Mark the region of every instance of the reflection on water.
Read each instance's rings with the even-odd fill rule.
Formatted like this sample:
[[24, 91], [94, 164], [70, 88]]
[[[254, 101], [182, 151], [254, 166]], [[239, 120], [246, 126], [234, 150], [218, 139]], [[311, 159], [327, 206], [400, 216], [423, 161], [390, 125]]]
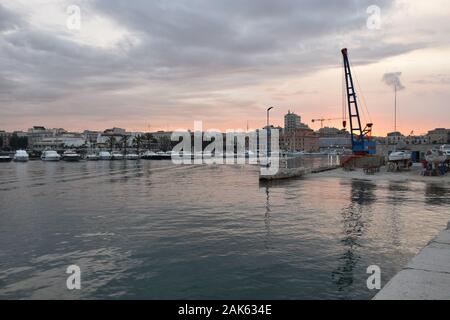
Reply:
[[351, 180], [351, 190], [350, 203], [342, 211], [343, 237], [341, 241], [344, 249], [343, 255], [339, 257], [339, 265], [337, 269], [332, 272], [332, 278], [339, 291], [343, 291], [354, 283], [354, 276], [353, 271], [360, 259], [358, 251], [361, 247], [360, 242], [366, 227], [365, 221], [368, 217], [363, 217], [364, 214], [368, 215], [370, 212], [370, 205], [377, 200], [374, 194], [376, 186], [372, 183], [366, 181], [356, 180]]
[[[384, 284], [449, 221], [449, 187], [438, 184], [377, 182], [312, 176], [280, 182], [260, 184], [258, 180], [258, 168], [253, 166], [177, 166], [168, 161], [51, 163], [38, 162], [0, 164], [0, 298], [103, 298], [192, 299], [341, 299], [346, 298], [369, 299], [376, 293], [366, 289], [366, 267], [375, 264], [381, 266]], [[65, 290], [66, 266], [78, 264], [82, 270], [82, 290], [76, 293]], [[312, 165], [320, 165], [322, 160], [310, 159]]]
[[266, 230], [265, 247], [267, 249], [271, 248], [269, 247], [271, 242], [271, 231], [270, 220], [271, 218], [270, 213], [271, 215], [270, 198], [269, 185], [268, 185], [265, 187], [266, 191], [266, 205], [265, 220], [264, 218]]
[[450, 189], [443, 186], [439, 184], [433, 183], [431, 183], [427, 185], [425, 195], [427, 204], [432, 205], [450, 205]]

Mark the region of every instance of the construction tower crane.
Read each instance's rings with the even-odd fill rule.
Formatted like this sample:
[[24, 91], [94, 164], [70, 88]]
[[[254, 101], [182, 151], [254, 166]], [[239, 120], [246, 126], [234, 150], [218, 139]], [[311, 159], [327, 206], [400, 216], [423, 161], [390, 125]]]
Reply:
[[[364, 129], [362, 128], [356, 93], [351, 70], [347, 47], [341, 50], [343, 57], [346, 89], [348, 109], [348, 116], [350, 124], [350, 129], [352, 144], [352, 150], [354, 155], [359, 155], [376, 154], [376, 144], [371, 138], [373, 123], [367, 123]], [[343, 125], [346, 129], [346, 121], [344, 118]]]
[[329, 121], [340, 120], [343, 118], [336, 118], [326, 119], [323, 118], [319, 119], [312, 119], [312, 123], [319, 122], [321, 123], [321, 128], [323, 128], [323, 126], [324, 122]]

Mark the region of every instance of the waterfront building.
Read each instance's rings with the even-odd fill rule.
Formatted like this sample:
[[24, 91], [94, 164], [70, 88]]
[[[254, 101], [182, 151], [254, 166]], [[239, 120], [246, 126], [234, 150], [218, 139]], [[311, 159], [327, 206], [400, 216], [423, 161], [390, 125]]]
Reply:
[[295, 151], [315, 152], [319, 151], [320, 147], [319, 136], [312, 129], [299, 128], [291, 130], [285, 130], [280, 136], [280, 147], [287, 151], [297, 152]]
[[411, 135], [406, 137], [405, 138], [405, 143], [409, 145], [409, 144], [413, 145], [424, 144], [429, 144], [430, 142], [430, 138], [426, 135]]
[[285, 115], [284, 120], [284, 127], [285, 131], [292, 131], [298, 129], [309, 129], [308, 125], [305, 124], [301, 122], [301, 118], [298, 114], [292, 113], [289, 109], [288, 114]]
[[349, 136], [350, 138], [350, 133], [344, 129], [340, 129], [332, 127], [325, 127], [318, 130], [318, 133], [320, 137], [336, 137]]
[[11, 136], [11, 134], [6, 132], [7, 131], [0, 130], [0, 149], [5, 149], [9, 148], [9, 143]]
[[156, 139], [159, 142], [167, 139], [171, 140], [171, 137], [173, 132], [171, 131], [157, 131], [150, 134], [154, 137], [152, 138]]
[[396, 132], [391, 132], [387, 134], [387, 144], [395, 144], [404, 143], [405, 141], [405, 137], [401, 132], [395, 131]]
[[84, 138], [86, 141], [86, 143], [90, 145], [95, 147], [99, 135], [101, 135], [101, 133], [102, 132], [98, 131], [85, 130], [83, 133]]
[[325, 150], [331, 148], [341, 149], [343, 148], [347, 149], [351, 149], [352, 147], [351, 137], [349, 135], [348, 137], [344, 136], [337, 136], [333, 137], [320, 137], [319, 140], [319, 145], [321, 150]]
[[82, 147], [87, 144], [86, 143], [86, 139], [83, 134], [72, 132], [71, 133], [67, 132], [59, 136], [58, 138], [62, 141], [64, 148], [78, 148]]
[[430, 143], [435, 144], [445, 144], [450, 143], [450, 129], [440, 128], [436, 128], [436, 129], [428, 131], [427, 136], [429, 139]]
[[351, 149], [352, 145], [350, 133], [344, 129], [340, 129], [331, 127], [325, 127], [318, 130], [319, 140], [319, 145], [321, 150], [326, 150], [331, 148], [335, 148], [342, 149], [342, 148]]
[[121, 136], [126, 134], [126, 130], [121, 128], [117, 128], [115, 127], [111, 129], [106, 129], [103, 133], [103, 135], [110, 136]]
[[58, 137], [47, 137], [45, 138], [41, 138], [38, 140], [34, 139], [31, 148], [33, 151], [37, 151], [41, 152], [47, 149], [50, 150], [63, 150], [64, 148], [64, 144], [63, 140]]
[[52, 141], [57, 140], [56, 138], [62, 134], [68, 132], [62, 128], [48, 129], [42, 126], [35, 126], [32, 128], [28, 129], [27, 133], [28, 141], [29, 148], [35, 150], [42, 150], [42, 147], [49, 146], [53, 146], [60, 145], [60, 141]]

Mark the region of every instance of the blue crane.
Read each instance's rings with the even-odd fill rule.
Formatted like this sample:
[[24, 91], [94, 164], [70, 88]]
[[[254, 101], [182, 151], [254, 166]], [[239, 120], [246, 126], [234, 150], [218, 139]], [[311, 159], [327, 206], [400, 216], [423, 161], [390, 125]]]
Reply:
[[[355, 89], [349, 61], [347, 47], [341, 50], [343, 56], [346, 88], [348, 108], [348, 114], [349, 120], [353, 154], [358, 155], [371, 155], [376, 154], [376, 142], [371, 140], [371, 136], [373, 123], [368, 123], [363, 130], [362, 128], [356, 93]], [[343, 122], [344, 129], [346, 126], [346, 119]]]

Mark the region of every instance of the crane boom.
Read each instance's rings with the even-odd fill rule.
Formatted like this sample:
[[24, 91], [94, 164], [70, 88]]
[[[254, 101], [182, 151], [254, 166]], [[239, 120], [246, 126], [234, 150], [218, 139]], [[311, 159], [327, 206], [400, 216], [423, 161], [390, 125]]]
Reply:
[[[345, 76], [346, 89], [348, 109], [348, 115], [349, 119], [353, 153], [362, 155], [369, 154], [376, 154], [376, 143], [370, 140], [373, 124], [369, 122], [364, 129], [362, 128], [358, 105], [356, 93], [351, 70], [348, 54], [348, 50], [345, 48], [341, 50], [343, 57]], [[344, 120], [344, 127], [346, 126], [346, 122]]]

